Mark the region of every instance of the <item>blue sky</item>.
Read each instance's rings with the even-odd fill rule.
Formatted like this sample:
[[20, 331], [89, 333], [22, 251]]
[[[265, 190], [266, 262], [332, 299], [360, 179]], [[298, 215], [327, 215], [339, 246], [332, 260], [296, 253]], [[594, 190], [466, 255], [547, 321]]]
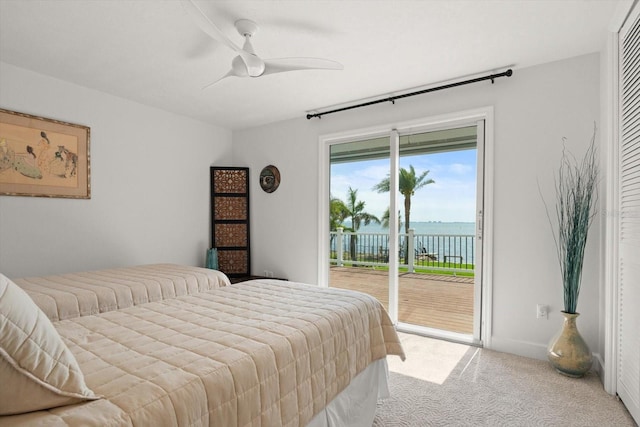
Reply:
[[[476, 149], [415, 156], [401, 157], [399, 166], [407, 169], [413, 164], [417, 175], [426, 170], [430, 171], [427, 177], [433, 179], [436, 183], [427, 185], [416, 192], [412, 199], [411, 221], [475, 222], [476, 184]], [[349, 186], [358, 190], [358, 199], [366, 202], [366, 211], [381, 218], [388, 205], [388, 193], [379, 194], [371, 188], [389, 174], [389, 160], [381, 159], [331, 165], [331, 195], [346, 201]], [[398, 201], [402, 209], [403, 198]]]

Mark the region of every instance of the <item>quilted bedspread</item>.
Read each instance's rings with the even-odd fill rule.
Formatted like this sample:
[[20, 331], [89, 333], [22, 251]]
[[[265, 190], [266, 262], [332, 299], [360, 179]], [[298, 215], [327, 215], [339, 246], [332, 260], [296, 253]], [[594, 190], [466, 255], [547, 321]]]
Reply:
[[216, 288], [230, 284], [227, 276], [216, 270], [172, 264], [154, 264], [140, 266], [58, 275], [15, 279], [14, 282], [24, 289], [49, 318], [54, 321], [96, 314], [183, 295], [187, 295]]
[[78, 360], [88, 386], [104, 399], [23, 415], [0, 418], [0, 426], [39, 423], [50, 425], [222, 426], [304, 426], [360, 372], [373, 361], [394, 353], [404, 359], [404, 354], [394, 328], [385, 310], [376, 299], [361, 293], [274, 280], [255, 280], [192, 295], [182, 296], [91, 316], [78, 317], [54, 323], [56, 328]]

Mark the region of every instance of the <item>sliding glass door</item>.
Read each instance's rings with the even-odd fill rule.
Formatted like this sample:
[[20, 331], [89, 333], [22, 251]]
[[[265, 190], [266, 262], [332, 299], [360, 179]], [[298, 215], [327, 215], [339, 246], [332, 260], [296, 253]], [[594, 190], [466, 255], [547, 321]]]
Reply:
[[475, 119], [435, 125], [384, 130], [368, 135], [328, 139], [321, 148], [323, 159], [322, 164], [327, 168], [321, 190], [326, 208], [321, 235], [328, 244], [323, 252], [320, 276], [321, 282], [333, 287], [352, 289], [371, 294], [382, 302], [399, 329], [468, 342], [480, 341], [483, 197], [484, 121]]

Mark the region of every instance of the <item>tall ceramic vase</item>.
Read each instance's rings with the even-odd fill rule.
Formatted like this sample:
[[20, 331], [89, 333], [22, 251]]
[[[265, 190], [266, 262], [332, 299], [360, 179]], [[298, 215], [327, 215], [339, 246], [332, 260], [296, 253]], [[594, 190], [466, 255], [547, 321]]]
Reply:
[[561, 374], [572, 377], [581, 377], [592, 367], [592, 353], [578, 331], [576, 321], [580, 313], [569, 313], [562, 311], [564, 318], [563, 326], [560, 332], [553, 338], [548, 347], [547, 352], [548, 359], [553, 367]]

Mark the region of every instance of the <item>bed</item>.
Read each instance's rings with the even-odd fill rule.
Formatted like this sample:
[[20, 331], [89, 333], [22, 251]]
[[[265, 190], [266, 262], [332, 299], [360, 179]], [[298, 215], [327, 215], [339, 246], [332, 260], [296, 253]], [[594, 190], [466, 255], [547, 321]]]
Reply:
[[[2, 379], [20, 383], [9, 392], [0, 390], [0, 426], [29, 425], [83, 425], [289, 426], [372, 425], [377, 398], [386, 393], [386, 355], [405, 356], [388, 314], [377, 300], [365, 294], [278, 280], [257, 280], [231, 285], [225, 275], [214, 270], [163, 264], [12, 281], [0, 275], [0, 330], [2, 338], [0, 372]], [[39, 341], [49, 340], [58, 346], [36, 364], [33, 356], [23, 357], [27, 345], [30, 356], [41, 350]], [[20, 345], [6, 339], [12, 327], [22, 322], [30, 332]], [[36, 392], [20, 388], [22, 382], [35, 383]], [[44, 332], [32, 334], [33, 325], [44, 325]], [[47, 394], [42, 399], [34, 399], [35, 393]]]
[[224, 273], [216, 270], [172, 264], [153, 264], [121, 268], [38, 277], [17, 278], [14, 282], [24, 289], [51, 321], [55, 321], [106, 312], [170, 298], [202, 292], [229, 285], [230, 281]]

